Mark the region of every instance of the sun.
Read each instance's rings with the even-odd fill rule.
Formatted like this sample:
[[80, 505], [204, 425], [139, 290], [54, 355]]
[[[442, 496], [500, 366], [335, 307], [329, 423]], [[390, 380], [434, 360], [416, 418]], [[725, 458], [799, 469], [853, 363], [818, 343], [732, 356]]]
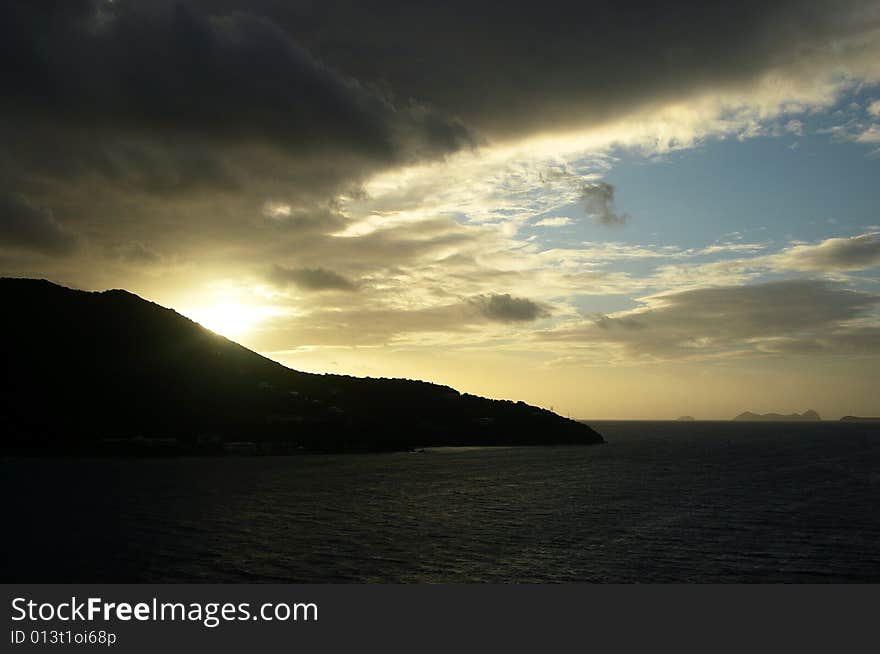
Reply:
[[228, 338], [236, 338], [248, 333], [260, 318], [259, 311], [254, 307], [247, 306], [236, 302], [222, 302], [191, 310], [187, 313], [193, 320], [212, 331]]

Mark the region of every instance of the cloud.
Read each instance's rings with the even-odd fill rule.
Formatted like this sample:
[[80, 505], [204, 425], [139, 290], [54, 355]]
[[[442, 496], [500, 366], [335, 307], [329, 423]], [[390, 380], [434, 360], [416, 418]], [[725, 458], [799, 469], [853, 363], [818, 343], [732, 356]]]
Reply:
[[575, 222], [569, 217], [552, 217], [542, 219], [533, 224], [537, 227], [562, 227], [570, 225]]
[[269, 17], [256, 13], [222, 12], [219, 5], [203, 7], [191, 2], [145, 4], [123, 0], [69, 3], [68, 7], [15, 6], [5, 9], [4, 33], [17, 65], [4, 91], [6, 110], [50, 118], [48, 106], [60, 108], [59, 116], [72, 125], [201, 135], [218, 141], [237, 142], [261, 141], [293, 149], [299, 153], [346, 151], [381, 160], [423, 151], [442, 153], [458, 147], [470, 138], [459, 122], [442, 118], [422, 104], [409, 102], [396, 104], [389, 95], [324, 63]]
[[795, 119], [791, 119], [786, 123], [784, 127], [786, 132], [793, 134], [796, 136], [803, 136], [804, 132], [804, 125], [802, 121]]
[[[775, 253], [757, 254], [768, 249], [770, 245], [741, 243], [717, 244], [702, 248], [684, 250], [676, 248], [661, 250], [627, 247], [587, 247], [585, 251], [595, 250], [595, 261], [611, 261], [633, 257], [645, 258], [662, 257], [679, 261], [659, 266], [642, 279], [645, 287], [676, 288], [712, 285], [720, 286], [744, 282], [771, 274], [799, 272], [812, 273], [825, 273], [831, 278], [839, 278], [839, 273], [867, 269], [880, 265], [880, 233], [873, 232], [846, 238], [830, 238], [811, 244], [803, 243], [789, 246]], [[696, 262], [692, 258], [728, 254], [755, 254], [757, 255]]]
[[0, 195], [0, 247], [26, 249], [49, 255], [70, 255], [76, 247], [77, 238], [56, 220], [51, 209], [33, 205], [24, 197], [18, 194]]
[[846, 326], [880, 304], [880, 296], [847, 289], [839, 285], [817, 280], [788, 280], [752, 285], [705, 288], [660, 294], [643, 298], [644, 307], [611, 315], [601, 315], [586, 323], [546, 331], [541, 335], [544, 339], [574, 343], [612, 344], [621, 347], [628, 356], [658, 358], [699, 358], [725, 355], [734, 352], [757, 352], [780, 348], [780, 343], [788, 343], [789, 352], [793, 343], [823, 342], [832, 343], [857, 338], [860, 330]]
[[313, 291], [335, 290], [346, 291], [354, 291], [357, 287], [353, 282], [338, 273], [322, 268], [291, 268], [275, 265], [268, 276], [272, 282], [279, 285], [293, 284], [304, 290]]
[[851, 354], [872, 355], [880, 353], [880, 327], [872, 326], [857, 326], [844, 328], [812, 337], [767, 339], [758, 346], [761, 350], [770, 353], [804, 355], [833, 354]]
[[[341, 0], [315, 6], [255, 0], [240, 12], [219, 1], [82, 0], [66, 3], [6, 3], [0, 33], [12, 62], [1, 104], [8, 128], [2, 133], [13, 162], [64, 178], [90, 173], [152, 192], [252, 185], [269, 170], [305, 194], [317, 184], [327, 196], [359, 183], [377, 171], [445, 156], [487, 142], [508, 142], [542, 133], [600, 129], [633, 118], [658, 117], [658, 125], [637, 139], [668, 147], [710, 134], [748, 128], [756, 119], [831, 101], [841, 80], [874, 75], [876, 12], [862, 2], [845, 1], [826, 6], [803, 1], [737, 3], [736, 8], [692, 1], [665, 8], [649, 2], [601, 7], [562, 1], [539, 6], [521, 2], [507, 5], [503, 22], [488, 8], [458, 0], [442, 6], [384, 4], [369, 9]], [[593, 25], [600, 14], [603, 24], [586, 38], [566, 25]], [[632, 141], [631, 125], [616, 137]], [[517, 69], [516, 80], [498, 70]]]
[[[779, 85], [788, 82], [778, 73], [793, 62], [805, 62], [804, 68], [827, 65], [849, 51], [830, 44], [861, 36], [877, 26], [878, 15], [868, 2], [815, 3], [787, 0], [772, 4], [750, 0], [733, 5], [692, 0], [669, 6], [645, 1], [602, 5], [559, 0], [543, 3], [516, 2], [504, 4], [503, 21], [493, 4], [452, 0], [441, 5], [415, 5], [392, 2], [369, 8], [341, 0], [315, 6], [277, 9], [277, 3], [256, 2], [253, 11], [269, 11], [280, 26], [309, 42], [321, 58], [366, 80], [385, 80], [404, 97], [430, 98], [433, 104], [495, 138], [546, 130], [549, 124], [560, 130], [607, 122], [622, 114], [687, 96], [709, 87], [717, 91], [747, 84], [773, 70]], [[499, 70], [517, 70], [516, 76], [498, 75]]]
[[[106, 286], [141, 285], [154, 268], [155, 298], [175, 297], [233, 277], [263, 301], [296, 304], [296, 318], [284, 311], [276, 342], [380, 343], [406, 335], [447, 331], [455, 337], [529, 331], [545, 315], [566, 324], [585, 295], [642, 293], [740, 281], [794, 264], [763, 257], [653, 270], [654, 259], [682, 260], [754, 249], [747, 244], [717, 244], [701, 251], [650, 245], [591, 243], [545, 249], [542, 233], [524, 227], [565, 227], [576, 203], [601, 224], [619, 224], [627, 217], [614, 206], [615, 188], [603, 180], [621, 150], [652, 155], [698, 145], [708, 139], [782, 132], [782, 124], [793, 134], [802, 113], [828, 107], [856, 85], [878, 79], [878, 14], [866, 3], [757, 2], [611, 3], [506, 3], [502, 14], [486, 3], [383, 3], [371, 6], [340, 0], [304, 4], [257, 0], [238, 6], [219, 0], [73, 0], [59, 3], [5, 3], [0, 11], [0, 40], [10, 63], [0, 103], [0, 195], [40, 199], [26, 210], [33, 233], [3, 223], [3, 238], [45, 252], [76, 254], [72, 234], [88, 235], [89, 249], [58, 263], [49, 260], [40, 274]], [[31, 265], [10, 256], [2, 261], [8, 274]], [[605, 334], [618, 332], [624, 316], [611, 315]], [[167, 260], [186, 261], [186, 272], [168, 273]], [[652, 272], [640, 275], [614, 268], [621, 264]], [[95, 252], [113, 254], [96, 262], [86, 258]], [[844, 271], [837, 256], [821, 260]]]
[[871, 124], [863, 129], [855, 135], [854, 141], [858, 143], [867, 144], [871, 145], [880, 143], [880, 125], [876, 124]]
[[[851, 102], [846, 111], [841, 110], [834, 113], [838, 121], [845, 119], [844, 121], [819, 130], [819, 132], [829, 134], [838, 141], [858, 143], [864, 145], [875, 146], [880, 144], [880, 123], [875, 122], [880, 115], [880, 99], [868, 103], [863, 109], [857, 102]], [[875, 148], [868, 156], [876, 156], [880, 150]]]
[[734, 243], [728, 242], [726, 243], [717, 243], [691, 252], [698, 255], [707, 255], [730, 252], [756, 252], [766, 249], [767, 245], [760, 243]]
[[625, 223], [630, 217], [626, 214], [617, 213], [614, 209], [615, 187], [607, 182], [597, 182], [583, 185], [581, 198], [585, 205], [585, 211], [586, 215], [597, 220], [600, 224], [608, 226]]
[[788, 248], [781, 253], [770, 257], [772, 265], [775, 269], [809, 271], [839, 271], [868, 269], [880, 265], [880, 233], [874, 232], [846, 238], [830, 238], [813, 245], [806, 244], [798, 245]]
[[255, 345], [263, 351], [282, 351], [297, 347], [350, 347], [387, 345], [459, 347], [471, 344], [483, 346], [497, 337], [509, 337], [511, 330], [530, 331], [535, 320], [550, 315], [547, 306], [542, 303], [508, 294], [486, 294], [468, 297], [434, 298], [429, 303], [424, 296], [419, 298], [408, 296], [396, 304], [368, 292], [347, 296], [344, 304], [309, 304], [313, 296], [297, 298], [295, 314], [277, 312], [276, 317], [263, 325]]
[[0, 37], [10, 64], [0, 102], [1, 178], [5, 189], [44, 199], [49, 206], [65, 206], [65, 222], [107, 246], [133, 239], [159, 244], [160, 239], [201, 248], [213, 240], [259, 248], [266, 243], [268, 230], [251, 230], [245, 240], [242, 227], [268, 201], [291, 208], [285, 227], [323, 228], [340, 196], [356, 194], [359, 184], [378, 171], [440, 157], [476, 142], [457, 117], [440, 115], [427, 100], [398, 96], [386, 85], [367, 83], [321, 59], [272, 17], [268, 6], [250, 12], [232, 11], [222, 3], [83, 0], [66, 3], [4, 3], [0, 9]]
[[[533, 309], [519, 305], [513, 307], [501, 306], [501, 316], [488, 315], [487, 310], [491, 297], [480, 297], [416, 307], [408, 306], [375, 305], [370, 297], [353, 297], [345, 306], [317, 308], [307, 313], [292, 317], [280, 318], [263, 330], [259, 346], [266, 350], [282, 350], [304, 346], [373, 346], [387, 344], [441, 344], [446, 347], [462, 344], [467, 341], [484, 343], [490, 331], [510, 323], [527, 323]], [[502, 300], [495, 305], [504, 305], [506, 301]]]
[[142, 243], [136, 241], [117, 245], [109, 249], [110, 254], [123, 261], [140, 265], [150, 265], [159, 263], [162, 259], [160, 255], [150, 248]]
[[501, 322], [530, 322], [549, 315], [547, 309], [541, 305], [528, 299], [513, 297], [509, 294], [493, 294], [474, 299], [473, 301], [487, 318]]

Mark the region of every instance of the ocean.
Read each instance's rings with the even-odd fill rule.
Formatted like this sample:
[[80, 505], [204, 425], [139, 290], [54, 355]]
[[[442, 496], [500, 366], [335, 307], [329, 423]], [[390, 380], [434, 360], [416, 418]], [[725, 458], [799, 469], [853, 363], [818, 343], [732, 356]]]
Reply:
[[848, 423], [618, 422], [589, 422], [609, 443], [587, 447], [444, 448], [417, 453], [243, 457], [64, 459], [4, 458], [0, 463], [5, 510], [4, 549], [0, 570], [3, 582], [400, 582], [404, 583], [667, 582], [880, 582], [880, 424]]

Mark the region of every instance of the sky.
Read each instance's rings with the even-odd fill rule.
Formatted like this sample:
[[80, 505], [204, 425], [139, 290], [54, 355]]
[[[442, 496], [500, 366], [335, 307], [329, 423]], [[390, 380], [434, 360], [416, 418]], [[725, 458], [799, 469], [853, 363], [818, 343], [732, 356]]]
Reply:
[[68, 0], [0, 3], [3, 82], [0, 101], [0, 275], [43, 278], [88, 291], [120, 287], [175, 310], [271, 358], [299, 370], [432, 380], [479, 395], [523, 400], [583, 419], [729, 418], [743, 411], [817, 411], [824, 417], [880, 414], [880, 18], [878, 2], [491, 2], [199, 1]]

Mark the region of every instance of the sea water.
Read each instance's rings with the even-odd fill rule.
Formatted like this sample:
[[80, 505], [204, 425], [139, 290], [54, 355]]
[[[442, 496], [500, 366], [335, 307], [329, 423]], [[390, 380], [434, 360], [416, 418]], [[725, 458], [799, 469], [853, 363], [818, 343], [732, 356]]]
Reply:
[[420, 453], [249, 457], [59, 459], [5, 458], [0, 465], [6, 513], [2, 581], [131, 582], [880, 582], [880, 425], [845, 423], [591, 422], [609, 443], [592, 446], [435, 449]]

